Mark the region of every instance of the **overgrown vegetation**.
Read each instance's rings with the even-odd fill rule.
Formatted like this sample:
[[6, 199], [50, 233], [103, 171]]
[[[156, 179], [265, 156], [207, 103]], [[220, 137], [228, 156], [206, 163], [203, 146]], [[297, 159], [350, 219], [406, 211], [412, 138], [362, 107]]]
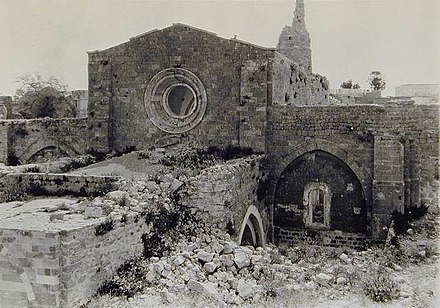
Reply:
[[0, 198], [2, 202], [7, 202], [28, 200], [32, 197], [37, 196], [55, 196], [59, 197], [63, 196], [84, 197], [95, 197], [103, 195], [108, 192], [112, 189], [112, 183], [105, 183], [100, 185], [99, 189], [93, 190], [92, 192], [88, 192], [83, 186], [80, 190], [67, 189], [63, 189], [49, 190], [42, 184], [37, 182], [28, 181], [30, 180], [19, 175], [14, 179], [7, 183], [8, 188], [4, 190]]
[[176, 154], [168, 155], [163, 158], [160, 163], [166, 166], [174, 166], [183, 168], [202, 169], [221, 161], [226, 161], [256, 154], [252, 148], [233, 146], [229, 146], [225, 148], [220, 148], [215, 146], [211, 146], [207, 148], [189, 148]]
[[387, 271], [383, 267], [379, 267], [379, 268], [372, 271], [367, 277], [365, 281], [364, 290], [365, 294], [373, 300], [377, 302], [381, 302], [384, 303], [390, 301], [399, 297], [400, 291], [398, 284], [392, 279]]
[[67, 172], [87, 166], [96, 162], [97, 158], [91, 155], [86, 155], [84, 156], [76, 157], [69, 160], [69, 162], [64, 165], [60, 167], [60, 171], [64, 173]]
[[125, 263], [118, 268], [115, 276], [105, 282], [98, 288], [97, 293], [99, 295], [103, 295], [108, 294], [114, 296], [124, 296], [128, 298], [141, 291], [142, 291], [143, 287], [148, 284], [146, 280], [146, 272], [148, 271], [147, 264], [142, 258], [135, 258], [125, 262]]
[[29, 166], [31, 167], [27, 167], [24, 171], [26, 173], [40, 173], [41, 171], [39, 166]]
[[104, 222], [97, 226], [96, 225], [95, 231], [95, 235], [97, 236], [101, 236], [109, 232], [113, 229], [114, 225], [112, 220], [108, 220]]
[[67, 86], [62, 83], [59, 79], [52, 76], [48, 78], [45, 78], [39, 75], [34, 76], [28, 75], [18, 76], [17, 81], [20, 85], [19, 89], [17, 89], [14, 98], [21, 104], [21, 110], [20, 112], [24, 118], [42, 118], [47, 117], [51, 118], [74, 117], [76, 113], [75, 101], [71, 98], [71, 93], [67, 90]]
[[196, 228], [202, 225], [187, 208], [178, 204], [178, 198], [172, 198], [172, 207], [164, 206], [149, 212], [143, 212], [141, 215], [145, 224], [151, 224], [150, 232], [142, 234], [141, 238], [143, 245], [143, 253], [141, 257], [134, 258], [128, 261], [119, 267], [115, 276], [106, 282], [99, 288], [97, 293], [101, 295], [110, 294], [108, 295], [131, 297], [135, 294], [143, 290], [143, 288], [150, 285], [146, 278], [148, 271], [148, 260], [152, 257], [161, 257], [167, 254], [172, 248], [173, 243], [171, 239], [181, 236], [191, 237], [195, 235]]

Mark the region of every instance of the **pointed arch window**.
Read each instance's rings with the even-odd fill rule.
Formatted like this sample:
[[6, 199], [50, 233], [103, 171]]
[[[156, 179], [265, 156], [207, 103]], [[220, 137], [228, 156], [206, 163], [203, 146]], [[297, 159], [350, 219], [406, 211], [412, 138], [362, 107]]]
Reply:
[[326, 183], [313, 182], [306, 185], [304, 191], [304, 195], [303, 202], [305, 210], [304, 213], [304, 219], [305, 225], [310, 227], [325, 228], [330, 228], [330, 214], [331, 194], [330, 189]]

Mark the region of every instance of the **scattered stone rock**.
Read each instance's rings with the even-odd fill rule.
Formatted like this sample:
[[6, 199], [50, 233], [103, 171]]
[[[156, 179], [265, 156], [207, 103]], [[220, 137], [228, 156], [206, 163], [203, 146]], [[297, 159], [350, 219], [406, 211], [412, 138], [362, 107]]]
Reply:
[[197, 254], [198, 261], [199, 260], [203, 262], [208, 262], [212, 261], [214, 254], [214, 253], [207, 252], [203, 250], [199, 251]]
[[121, 205], [121, 204], [125, 203], [125, 199], [127, 195], [128, 195], [126, 191], [114, 191], [107, 193], [107, 197], [112, 200], [116, 202]]
[[333, 276], [323, 273], [321, 273], [315, 276], [315, 281], [320, 285], [324, 286], [329, 285], [331, 280], [332, 280]]
[[223, 266], [228, 267], [232, 267], [234, 264], [233, 255], [231, 254], [227, 255], [223, 255], [219, 256], [219, 260], [222, 264]]
[[103, 211], [101, 207], [90, 206], [85, 208], [84, 215], [89, 218], [98, 218], [103, 216]]
[[205, 263], [203, 267], [204, 267], [204, 268], [208, 273], [212, 273], [217, 269], [217, 265], [213, 262], [209, 262]]
[[174, 265], [177, 267], [184, 263], [186, 259], [183, 255], [179, 255], [175, 258], [174, 263]]
[[173, 180], [170, 187], [170, 192], [172, 193], [178, 190], [184, 183], [177, 179], [173, 179]]
[[253, 283], [248, 281], [240, 280], [239, 281], [237, 287], [237, 291], [240, 297], [244, 299], [249, 299], [253, 297], [257, 291], [257, 286]]
[[348, 264], [351, 262], [350, 258], [344, 253], [342, 253], [339, 257], [340, 260], [345, 263]]
[[340, 285], [345, 285], [347, 283], [347, 279], [344, 277], [338, 277], [336, 281], [337, 284]]
[[236, 252], [234, 256], [234, 262], [238, 269], [249, 266], [250, 264], [250, 259], [248, 255], [246, 253], [242, 252]]

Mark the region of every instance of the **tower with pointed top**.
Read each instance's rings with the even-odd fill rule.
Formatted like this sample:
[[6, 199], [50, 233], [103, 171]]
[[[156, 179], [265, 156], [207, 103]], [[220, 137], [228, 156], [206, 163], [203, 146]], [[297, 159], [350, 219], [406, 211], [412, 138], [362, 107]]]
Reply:
[[296, 0], [296, 6], [293, 21], [291, 26], [285, 26], [280, 35], [277, 47], [277, 51], [284, 55], [306, 69], [307, 71], [312, 72], [311, 54], [310, 39], [309, 34], [305, 26], [305, 11], [304, 0]]

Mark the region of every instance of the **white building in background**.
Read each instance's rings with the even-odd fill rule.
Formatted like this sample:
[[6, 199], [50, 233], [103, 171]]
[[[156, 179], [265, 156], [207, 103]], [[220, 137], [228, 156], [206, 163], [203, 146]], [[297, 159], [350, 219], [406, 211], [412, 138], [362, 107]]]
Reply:
[[416, 104], [430, 104], [434, 103], [438, 104], [440, 101], [440, 84], [403, 84], [395, 88], [395, 97], [408, 97], [415, 101]]
[[342, 105], [367, 104], [371, 104], [375, 103], [375, 100], [381, 98], [381, 91], [372, 90], [354, 89], [344, 89], [331, 89], [330, 92], [331, 96], [339, 100]]

